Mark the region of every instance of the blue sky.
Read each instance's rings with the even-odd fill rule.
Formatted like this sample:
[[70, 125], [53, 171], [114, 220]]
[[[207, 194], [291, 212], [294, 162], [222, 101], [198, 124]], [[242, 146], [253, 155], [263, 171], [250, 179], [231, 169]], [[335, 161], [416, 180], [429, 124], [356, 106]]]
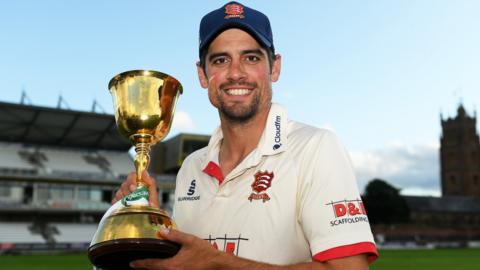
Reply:
[[[241, 2], [268, 14], [272, 24], [276, 49], [282, 56], [282, 75], [274, 87], [274, 100], [288, 107], [291, 118], [320, 127], [334, 129], [351, 153], [361, 186], [373, 177], [383, 177], [410, 194], [439, 194], [438, 150], [441, 112], [446, 116], [453, 116], [461, 99], [469, 113], [480, 107], [480, 33], [480, 1], [455, 1], [433, 0], [411, 1], [288, 1], [262, 0]], [[60, 93], [72, 109], [89, 111], [95, 98], [107, 112], [112, 112], [112, 101], [106, 85], [115, 74], [132, 69], [151, 69], [169, 73], [182, 82], [185, 91], [178, 104], [177, 115], [171, 135], [181, 132], [210, 133], [218, 124], [217, 113], [208, 102], [205, 91], [198, 84], [195, 67], [198, 56], [198, 23], [204, 14], [223, 5], [225, 1], [18, 1], [0, 2], [0, 101], [19, 102], [23, 88], [34, 105], [56, 106]]]

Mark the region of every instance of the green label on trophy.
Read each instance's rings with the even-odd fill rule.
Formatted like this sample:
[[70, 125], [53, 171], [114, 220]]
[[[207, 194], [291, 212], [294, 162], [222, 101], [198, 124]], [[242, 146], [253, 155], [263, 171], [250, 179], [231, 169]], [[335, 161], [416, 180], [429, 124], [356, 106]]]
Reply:
[[147, 187], [143, 186], [126, 196], [122, 199], [122, 203], [124, 206], [139, 205], [148, 206], [149, 204], [149, 192]]

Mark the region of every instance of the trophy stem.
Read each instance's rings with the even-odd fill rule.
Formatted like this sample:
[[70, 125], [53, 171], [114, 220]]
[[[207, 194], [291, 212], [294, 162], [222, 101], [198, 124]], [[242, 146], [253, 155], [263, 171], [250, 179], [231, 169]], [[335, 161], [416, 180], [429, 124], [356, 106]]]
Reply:
[[150, 149], [150, 143], [140, 142], [135, 144], [135, 149], [136, 153], [134, 162], [136, 171], [137, 178], [136, 179], [137, 188], [139, 188], [143, 186], [148, 186], [142, 178], [142, 174], [145, 169], [147, 169], [150, 161], [150, 157], [149, 153]]

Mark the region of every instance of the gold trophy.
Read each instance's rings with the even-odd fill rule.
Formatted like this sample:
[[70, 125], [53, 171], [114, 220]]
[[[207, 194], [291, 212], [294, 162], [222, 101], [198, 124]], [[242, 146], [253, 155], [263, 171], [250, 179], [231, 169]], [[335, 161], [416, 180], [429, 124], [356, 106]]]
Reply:
[[129, 139], [135, 147], [136, 154], [134, 162], [137, 176], [137, 190], [110, 207], [100, 222], [88, 251], [88, 257], [94, 266], [101, 269], [112, 270], [130, 269], [129, 264], [132, 260], [148, 258], [167, 258], [175, 255], [180, 248], [179, 244], [162, 239], [158, 232], [163, 228], [176, 228], [175, 223], [164, 210], [148, 205], [148, 188], [142, 178], [142, 172], [148, 168], [150, 158], [149, 153], [151, 146], [165, 137], [169, 131], [173, 118], [176, 102], [183, 89], [180, 83], [174, 78], [161, 72], [145, 70], [134, 70], [122, 73], [111, 79], [108, 86], [113, 98], [117, 127], [121, 135]]

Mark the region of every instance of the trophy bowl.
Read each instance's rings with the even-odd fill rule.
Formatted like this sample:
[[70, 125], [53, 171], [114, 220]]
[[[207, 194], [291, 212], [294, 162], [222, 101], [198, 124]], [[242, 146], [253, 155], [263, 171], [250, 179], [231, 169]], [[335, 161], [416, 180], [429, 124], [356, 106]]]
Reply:
[[174, 78], [164, 73], [148, 70], [134, 70], [121, 73], [111, 79], [108, 86], [113, 98], [117, 127], [120, 134], [129, 140], [135, 148], [136, 154], [134, 160], [136, 175], [137, 190], [110, 207], [101, 220], [88, 250], [88, 257], [95, 267], [106, 270], [116, 270], [131, 269], [128, 264], [133, 260], [149, 258], [166, 258], [174, 256], [180, 248], [179, 244], [162, 239], [159, 231], [164, 228], [176, 228], [175, 223], [163, 209], [149, 205], [148, 200], [148, 186], [141, 178], [142, 172], [148, 168], [150, 159], [149, 152], [152, 145], [161, 140], [168, 134], [173, 118], [176, 101], [183, 90], [181, 84]]

